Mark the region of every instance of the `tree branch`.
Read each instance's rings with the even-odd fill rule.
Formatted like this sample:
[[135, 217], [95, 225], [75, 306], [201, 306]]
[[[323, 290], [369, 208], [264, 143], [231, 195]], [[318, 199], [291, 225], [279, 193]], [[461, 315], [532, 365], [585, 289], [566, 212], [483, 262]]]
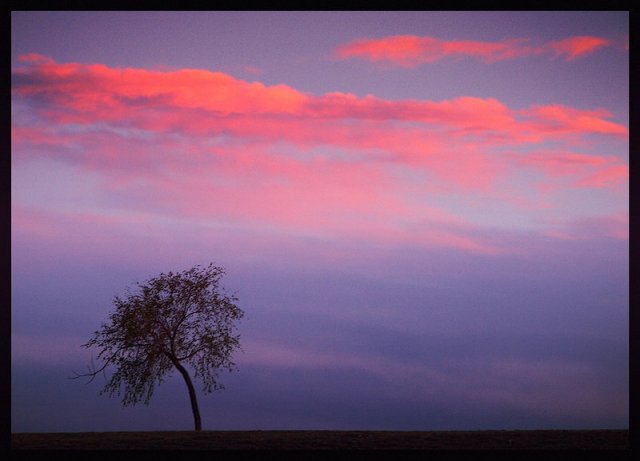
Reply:
[[75, 376], [69, 376], [68, 379], [77, 379], [83, 377], [87, 377], [91, 378], [87, 381], [87, 384], [91, 383], [99, 373], [104, 371], [111, 361], [113, 357], [106, 361], [100, 369], [96, 370], [94, 363], [93, 357], [92, 355], [91, 363], [91, 367], [88, 367], [90, 373], [80, 374], [74, 371], [73, 372]]
[[203, 351], [207, 349], [207, 346], [200, 346], [202, 347], [198, 348], [189, 354], [185, 356], [177, 358], [180, 361], [184, 361], [189, 359], [196, 355], [198, 353]]

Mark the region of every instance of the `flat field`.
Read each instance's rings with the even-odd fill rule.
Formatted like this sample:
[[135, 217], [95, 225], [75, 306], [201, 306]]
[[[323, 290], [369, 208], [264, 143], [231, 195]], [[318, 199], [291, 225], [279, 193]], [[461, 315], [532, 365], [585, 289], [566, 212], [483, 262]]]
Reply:
[[326, 431], [181, 431], [64, 433], [11, 433], [11, 449], [16, 450], [53, 450], [57, 449], [70, 450], [231, 450], [398, 450], [452, 449], [493, 450], [499, 449], [592, 450], [624, 450], [630, 447], [629, 430], [496, 430], [474, 431]]

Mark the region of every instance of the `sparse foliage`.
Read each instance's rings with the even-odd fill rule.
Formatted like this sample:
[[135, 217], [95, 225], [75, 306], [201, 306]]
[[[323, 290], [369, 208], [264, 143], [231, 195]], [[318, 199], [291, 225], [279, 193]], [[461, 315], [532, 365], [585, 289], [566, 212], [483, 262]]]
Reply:
[[124, 405], [133, 405], [141, 401], [148, 404], [153, 394], [154, 386], [163, 382], [164, 377], [176, 369], [180, 372], [188, 388], [196, 430], [201, 430], [201, 422], [195, 390], [186, 364], [192, 369], [195, 377], [202, 381], [203, 391], [207, 393], [224, 387], [217, 381], [219, 369], [235, 370], [235, 365], [231, 358], [232, 353], [239, 345], [239, 335], [234, 334], [235, 322], [244, 316], [243, 311], [236, 306], [237, 297], [221, 293], [219, 282], [224, 273], [222, 268], [210, 264], [206, 267], [196, 266], [184, 272], [162, 274], [143, 283], [138, 283], [136, 292], [127, 291], [126, 297], [115, 296], [114, 301], [115, 310], [101, 327], [83, 347], [98, 349], [97, 359], [103, 364], [97, 369], [92, 365], [88, 373], [75, 375], [89, 377], [89, 381], [112, 365], [116, 369], [100, 393], [121, 396]]

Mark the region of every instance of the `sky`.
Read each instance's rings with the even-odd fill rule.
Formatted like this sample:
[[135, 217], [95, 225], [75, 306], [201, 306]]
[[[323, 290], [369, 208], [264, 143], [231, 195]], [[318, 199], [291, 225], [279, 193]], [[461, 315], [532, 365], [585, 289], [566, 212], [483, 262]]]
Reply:
[[149, 406], [122, 407], [120, 400], [98, 394], [104, 382], [67, 379], [90, 364], [92, 352], [80, 347], [111, 313], [113, 297], [161, 273], [215, 263], [227, 271], [222, 283], [246, 313], [238, 325], [242, 350], [233, 355], [239, 370], [219, 376], [226, 389], [205, 395], [196, 382], [204, 430], [285, 429], [436, 430], [628, 428], [629, 200], [629, 21], [628, 12], [13, 12], [11, 18], [11, 427], [13, 432], [191, 430], [192, 418], [186, 387], [176, 373], [157, 389]]

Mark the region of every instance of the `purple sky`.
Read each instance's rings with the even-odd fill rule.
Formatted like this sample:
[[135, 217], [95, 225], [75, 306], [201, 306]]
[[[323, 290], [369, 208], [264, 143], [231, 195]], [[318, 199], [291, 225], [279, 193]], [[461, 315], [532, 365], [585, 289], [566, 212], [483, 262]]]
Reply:
[[628, 428], [628, 170], [629, 26], [626, 12], [260, 12], [12, 12], [12, 431], [182, 430], [192, 426], [186, 386], [176, 374], [158, 389], [150, 405], [123, 408], [118, 400], [99, 395], [101, 379], [89, 385], [67, 379], [73, 370], [83, 371], [92, 354], [80, 347], [111, 311], [113, 296], [161, 272], [178, 271], [213, 262], [228, 269], [223, 286], [236, 293], [247, 316], [238, 324], [244, 351], [235, 355], [239, 372], [220, 376], [227, 389], [199, 397], [204, 429], [427, 429]]

